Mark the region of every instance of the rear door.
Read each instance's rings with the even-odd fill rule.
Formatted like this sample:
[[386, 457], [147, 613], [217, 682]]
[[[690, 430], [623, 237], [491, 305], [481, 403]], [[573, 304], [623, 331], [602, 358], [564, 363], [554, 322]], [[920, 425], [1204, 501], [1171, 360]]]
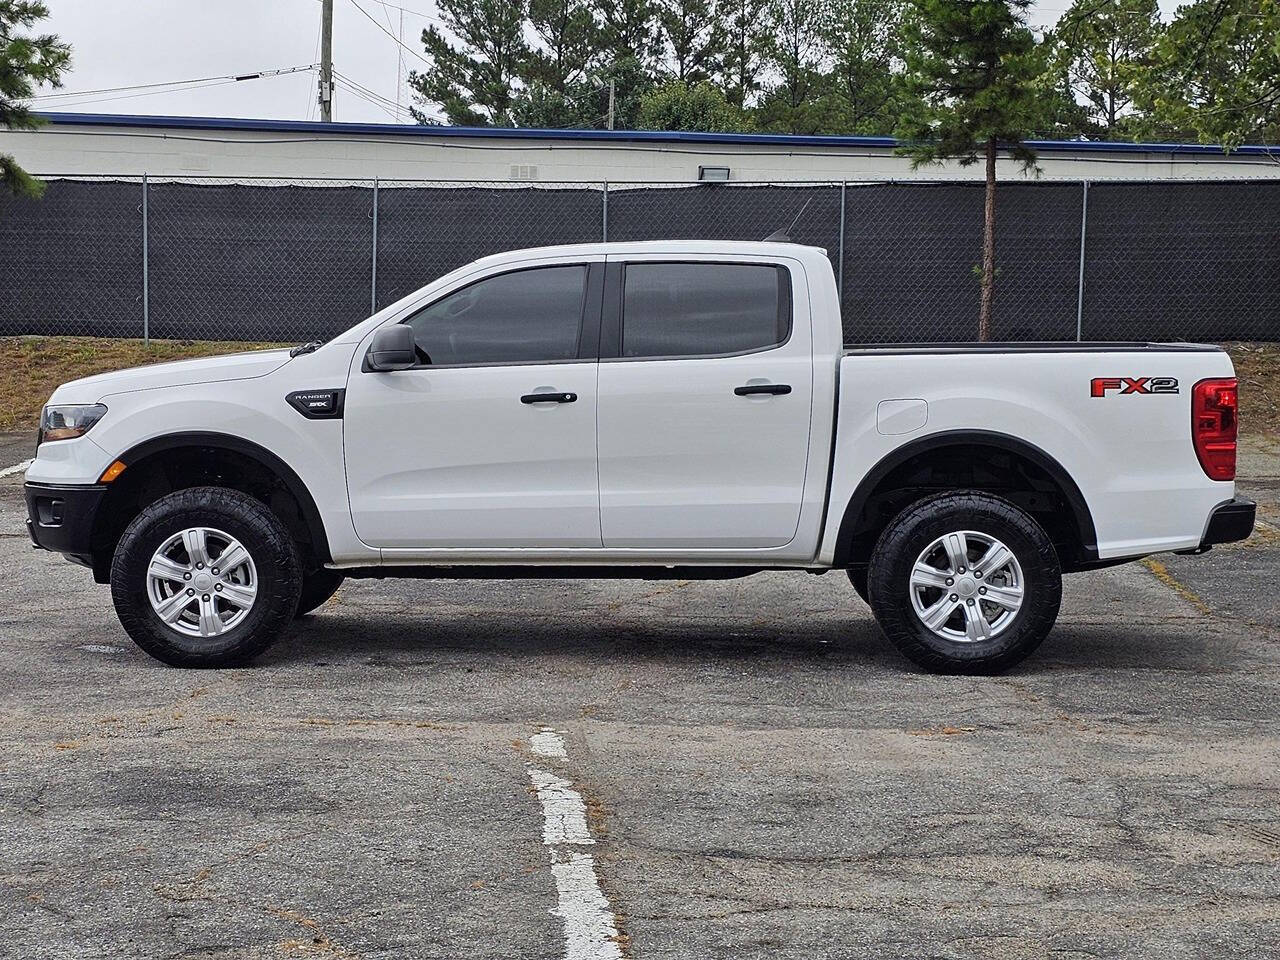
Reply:
[[800, 264], [753, 262], [739, 258], [686, 261], [640, 256], [610, 259], [606, 272], [597, 408], [602, 540], [605, 548], [750, 550], [783, 547], [795, 538], [802, 504], [810, 434], [813, 378], [810, 314]]

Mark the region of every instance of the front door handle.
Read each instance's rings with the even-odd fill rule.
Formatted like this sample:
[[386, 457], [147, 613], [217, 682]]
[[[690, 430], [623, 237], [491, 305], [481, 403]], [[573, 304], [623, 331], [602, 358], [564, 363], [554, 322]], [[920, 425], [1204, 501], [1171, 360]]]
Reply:
[[790, 385], [784, 384], [749, 384], [736, 387], [733, 392], [739, 396], [762, 395], [785, 395], [790, 393], [792, 389]]
[[520, 399], [522, 404], [550, 403], [571, 403], [577, 401], [577, 394], [570, 392], [545, 392], [522, 395]]

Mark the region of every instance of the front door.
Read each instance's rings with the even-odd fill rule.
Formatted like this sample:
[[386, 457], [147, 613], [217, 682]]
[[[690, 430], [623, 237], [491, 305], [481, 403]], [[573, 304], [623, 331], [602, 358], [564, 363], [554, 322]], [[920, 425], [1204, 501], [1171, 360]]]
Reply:
[[598, 319], [600, 262], [519, 269], [488, 277], [449, 293], [404, 320], [414, 331], [420, 363], [402, 372], [364, 371], [358, 355], [349, 378], [344, 412], [344, 444], [349, 496], [355, 528], [364, 543], [389, 550], [601, 547], [595, 436], [596, 391], [595, 330]]
[[[607, 275], [598, 400], [600, 489], [603, 543], [606, 548], [752, 550], [785, 546], [795, 538], [802, 504], [808, 455], [812, 391], [811, 331], [807, 299], [794, 297], [790, 266], [737, 261], [685, 262], [633, 259], [616, 264], [611, 257]], [[806, 290], [802, 277], [795, 290]]]

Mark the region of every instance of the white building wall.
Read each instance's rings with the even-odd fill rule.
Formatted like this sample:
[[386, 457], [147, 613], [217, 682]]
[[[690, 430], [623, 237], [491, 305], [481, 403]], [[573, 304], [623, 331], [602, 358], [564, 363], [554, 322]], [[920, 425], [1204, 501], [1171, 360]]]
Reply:
[[[870, 180], [982, 177], [981, 164], [965, 167], [952, 163], [913, 170], [909, 160], [895, 155], [891, 147], [634, 141], [603, 141], [407, 135], [388, 125], [382, 131], [341, 133], [301, 131], [192, 129], [183, 127], [68, 125], [55, 122], [37, 131], [0, 131], [0, 152], [12, 154], [24, 168], [39, 175], [258, 178], [489, 180], [689, 182], [697, 180], [699, 165], [730, 167], [732, 181]], [[1055, 147], [1040, 150], [1041, 179], [1280, 178], [1280, 157], [1221, 153], [1101, 152]], [[999, 175], [1007, 179], [1026, 176], [1015, 162], [1003, 158]]]

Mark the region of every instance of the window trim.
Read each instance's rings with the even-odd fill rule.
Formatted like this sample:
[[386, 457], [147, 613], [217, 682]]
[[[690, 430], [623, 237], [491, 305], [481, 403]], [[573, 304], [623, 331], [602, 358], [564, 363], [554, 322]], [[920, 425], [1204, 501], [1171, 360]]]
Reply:
[[[416, 364], [398, 373], [454, 369], [557, 365], [598, 362], [605, 262], [597, 260], [577, 260], [524, 265], [483, 275], [451, 289], [426, 303], [415, 305], [408, 314], [393, 322], [397, 325], [404, 325], [424, 311], [452, 296], [480, 283], [500, 277], [535, 270], [575, 267], [586, 268], [586, 275], [579, 317], [576, 356], [559, 359], [436, 364]], [[368, 367], [367, 350], [361, 365], [361, 372], [374, 372]]]
[[[787, 346], [795, 333], [794, 297], [794, 273], [788, 264], [776, 261], [736, 260], [707, 258], [665, 258], [661, 259], [621, 259], [608, 261], [604, 275], [603, 306], [600, 328], [599, 362], [642, 362], [733, 358], [772, 351]], [[776, 271], [781, 281], [779, 287], [778, 322], [786, 322], [786, 336], [774, 343], [754, 348], [724, 353], [625, 357], [621, 353], [624, 316], [625, 269], [632, 265], [658, 265], [662, 264], [747, 266], [768, 267]]]

